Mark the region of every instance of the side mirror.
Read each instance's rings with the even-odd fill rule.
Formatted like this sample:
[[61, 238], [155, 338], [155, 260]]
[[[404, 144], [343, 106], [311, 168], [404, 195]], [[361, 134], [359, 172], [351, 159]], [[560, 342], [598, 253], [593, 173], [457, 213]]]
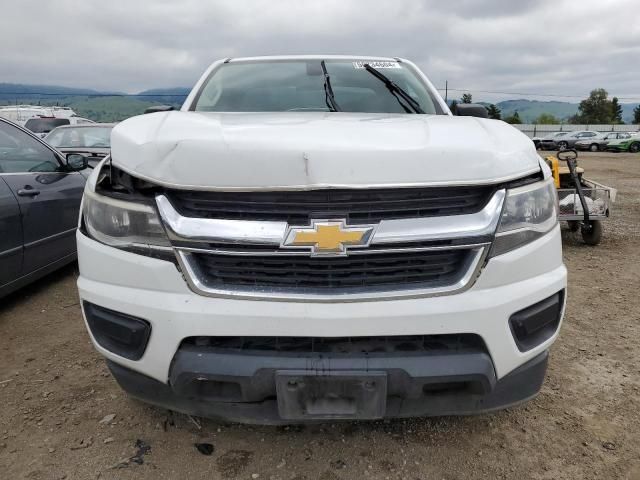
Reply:
[[144, 114], [172, 111], [176, 109], [173, 106], [169, 105], [155, 105], [157, 106], [152, 106], [145, 109]]
[[66, 154], [66, 164], [67, 168], [71, 171], [78, 171], [86, 169], [90, 165], [87, 157], [81, 154], [74, 153]]
[[455, 105], [456, 107], [455, 115], [460, 116], [471, 116], [481, 118], [488, 118], [488, 113], [487, 109], [483, 106], [479, 104], [459, 103]]

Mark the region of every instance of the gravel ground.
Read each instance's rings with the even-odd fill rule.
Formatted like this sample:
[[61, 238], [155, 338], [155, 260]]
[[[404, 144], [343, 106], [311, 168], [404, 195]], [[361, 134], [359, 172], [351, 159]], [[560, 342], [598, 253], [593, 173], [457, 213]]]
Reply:
[[548, 376], [540, 395], [524, 406], [489, 415], [385, 422], [343, 423], [286, 428], [225, 425], [172, 413], [128, 399], [110, 376], [103, 361], [92, 348], [82, 322], [75, 285], [77, 267], [73, 265], [58, 272], [0, 302], [0, 478], [13, 479], [201, 479], [352, 479], [356, 478], [411, 479], [507, 478], [528, 479], [640, 479], [640, 296], [637, 291], [640, 279], [640, 154], [581, 154], [581, 159], [589, 177], [617, 188], [620, 194], [611, 219], [605, 226], [605, 239], [599, 247], [586, 247], [577, 236], [564, 229], [564, 258], [570, 272], [568, 310], [561, 335], [552, 350]]

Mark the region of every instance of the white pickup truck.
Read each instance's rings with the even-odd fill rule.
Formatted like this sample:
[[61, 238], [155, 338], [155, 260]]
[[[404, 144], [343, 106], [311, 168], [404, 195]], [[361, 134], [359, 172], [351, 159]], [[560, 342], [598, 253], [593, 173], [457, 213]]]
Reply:
[[566, 300], [566, 271], [562, 259], [556, 192], [548, 169], [527, 137], [504, 122], [489, 119], [481, 106], [462, 105], [454, 117], [425, 75], [406, 59], [332, 56], [290, 56], [226, 59], [212, 64], [178, 111], [161, 111], [124, 120], [113, 129], [111, 155], [96, 168], [86, 186], [77, 240], [80, 271], [78, 286], [89, 335], [120, 385], [133, 397], [180, 412], [241, 422], [272, 423], [478, 413], [522, 403], [538, 393], [545, 375], [549, 348], [558, 334]]

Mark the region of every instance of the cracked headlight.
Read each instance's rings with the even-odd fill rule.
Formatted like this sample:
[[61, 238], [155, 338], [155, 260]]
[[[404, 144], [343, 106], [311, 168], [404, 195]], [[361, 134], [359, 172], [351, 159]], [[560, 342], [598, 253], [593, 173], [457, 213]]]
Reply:
[[544, 181], [508, 190], [496, 236], [491, 253], [492, 257], [514, 250], [541, 237], [553, 229], [558, 224], [558, 206], [557, 193], [551, 178]]
[[86, 189], [83, 200], [83, 213], [84, 225], [89, 236], [95, 240], [113, 247], [140, 252], [155, 248], [165, 249], [170, 247], [170, 243], [158, 216], [155, 206], [151, 204], [141, 203], [122, 200], [99, 194]]

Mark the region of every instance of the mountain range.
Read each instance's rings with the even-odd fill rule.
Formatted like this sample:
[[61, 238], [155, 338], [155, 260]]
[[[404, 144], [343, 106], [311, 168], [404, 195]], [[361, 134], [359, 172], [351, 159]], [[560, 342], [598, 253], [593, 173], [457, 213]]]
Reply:
[[[496, 103], [496, 105], [501, 111], [503, 119], [517, 111], [523, 123], [532, 123], [543, 113], [547, 113], [552, 115], [562, 121], [566, 121], [578, 112], [579, 103], [574, 103], [555, 101], [544, 101], [521, 99], [507, 100]], [[623, 111], [623, 121], [626, 123], [631, 123], [633, 119], [633, 111], [639, 104], [621, 104]]]
[[[148, 106], [162, 104], [181, 105], [190, 91], [188, 87], [157, 88], [143, 91], [136, 94], [127, 94], [120, 92], [46, 85], [0, 83], [0, 104], [23, 104], [62, 105], [71, 107], [80, 115], [99, 121], [108, 122], [117, 121], [142, 113]], [[578, 103], [555, 101], [544, 101], [521, 99], [514, 99], [495, 103], [501, 111], [503, 119], [517, 111], [523, 123], [532, 123], [541, 113], [548, 113], [565, 122], [578, 111]], [[622, 104], [623, 112], [623, 120], [627, 123], [631, 122], [633, 117], [633, 109], [639, 104]]]

